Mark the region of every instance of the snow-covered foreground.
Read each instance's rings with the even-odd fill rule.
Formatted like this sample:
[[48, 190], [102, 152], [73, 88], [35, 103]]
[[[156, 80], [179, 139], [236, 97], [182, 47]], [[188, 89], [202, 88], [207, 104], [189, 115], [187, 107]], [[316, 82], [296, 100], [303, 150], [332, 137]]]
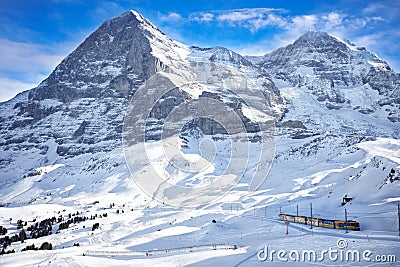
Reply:
[[[0, 256], [0, 266], [113, 266], [255, 266], [261, 266], [269, 264], [283, 264], [276, 254], [264, 261], [258, 260], [257, 253], [267, 245], [269, 253], [273, 250], [297, 251], [314, 250], [319, 257], [323, 250], [335, 249], [339, 251], [356, 250], [360, 252], [360, 261], [348, 263], [344, 260], [332, 260], [326, 254], [324, 261], [311, 262], [316, 265], [350, 265], [370, 266], [382, 264], [374, 261], [376, 255], [382, 255], [392, 261], [396, 258], [395, 266], [400, 261], [397, 210], [399, 188], [397, 184], [390, 182], [387, 176], [392, 168], [397, 171], [400, 158], [400, 141], [385, 138], [359, 143], [356, 148], [336, 154], [327, 150], [317, 150], [307, 157], [296, 151], [287, 159], [288, 147], [303, 147], [310, 139], [285, 139], [281, 136], [277, 145], [277, 156], [270, 173], [262, 187], [252, 193], [248, 193], [248, 181], [242, 181], [227, 195], [216, 203], [198, 209], [187, 209], [168, 206], [150, 199], [140, 191], [128, 175], [114, 173], [105, 179], [98, 177], [67, 176], [70, 180], [62, 179], [54, 181], [71, 162], [40, 169], [36, 174], [28, 177], [7, 191], [3, 191], [2, 201], [16, 204], [0, 208], [0, 224], [8, 229], [8, 235], [18, 234], [17, 219], [28, 223], [26, 227], [48, 218], [61, 216], [66, 220], [79, 216], [89, 218], [84, 221], [70, 224], [68, 228], [56, 233], [60, 223], [54, 223], [51, 235], [12, 243], [5, 251], [14, 249], [16, 253]], [[313, 203], [313, 217], [344, 220], [344, 207], [348, 213], [348, 219], [360, 221], [361, 232], [349, 232], [320, 228], [310, 230], [308, 225], [289, 224], [289, 233], [285, 235], [286, 225], [277, 219], [279, 212], [295, 214], [298, 205], [300, 215], [310, 215], [309, 203]], [[33, 244], [38, 247], [46, 241], [53, 244], [53, 251], [21, 251], [25, 246]], [[348, 246], [343, 250], [337, 249], [338, 238], [346, 239]], [[342, 208], [341, 202], [345, 194], [354, 199]], [[363, 259], [361, 254], [366, 250], [371, 251], [370, 262]], [[17, 202], [28, 202], [33, 193], [39, 197], [30, 203], [18, 206]], [[43, 192], [52, 192], [56, 187], [57, 192], [40, 198]], [[94, 223], [99, 223], [99, 229], [91, 230]], [[306, 267], [310, 262], [295, 262]], [[330, 142], [327, 135], [323, 142]], [[81, 190], [91, 188], [91, 192]]]
[[[378, 232], [367, 230], [359, 232], [351, 232], [347, 234], [343, 231], [318, 228], [311, 230], [305, 225], [291, 224], [287, 236], [285, 233], [286, 227], [283, 222], [271, 219], [277, 211], [273, 209], [254, 209], [247, 211], [241, 209], [223, 210], [216, 208], [204, 210], [180, 210], [160, 206], [130, 211], [131, 204], [102, 209], [100, 202], [96, 207], [87, 208], [87, 214], [108, 212], [109, 217], [94, 220], [100, 223], [100, 229], [91, 231], [92, 220], [79, 223], [60, 233], [34, 240], [28, 240], [23, 244], [11, 245], [17, 250], [31, 243], [37, 244], [47, 241], [56, 244], [52, 251], [22, 252], [0, 256], [1, 266], [94, 266], [180, 266], [186, 265], [201, 266], [262, 266], [266, 264], [283, 264], [275, 255], [273, 259], [268, 258], [265, 262], [258, 259], [257, 254], [266, 244], [270, 250], [300, 251], [314, 250], [319, 258], [323, 250], [335, 249], [339, 251], [337, 244], [339, 238], [346, 240], [348, 245], [343, 251], [358, 250], [361, 254], [360, 262], [350, 262], [349, 265], [355, 264], [360, 266], [373, 265], [378, 263], [363, 261], [362, 254], [366, 250], [371, 251], [370, 259], [375, 260], [376, 255], [395, 256], [398, 262], [400, 255], [398, 248], [400, 238], [389, 232]], [[33, 205], [23, 210], [28, 214], [45, 214], [45, 210], [59, 210], [61, 206], [47, 205]], [[325, 260], [312, 263], [335, 266], [339, 263], [347, 266], [347, 261], [338, 259], [334, 261], [326, 255]], [[232, 249], [198, 249], [197, 245], [230, 244]], [[6, 211], [10, 216], [22, 214], [20, 210], [2, 208], [2, 215]], [[63, 213], [74, 211], [75, 207], [71, 207]], [[148, 256], [135, 252], [148, 251]], [[80, 247], [71, 246], [78, 242]], [[115, 213], [118, 208], [121, 214]], [[211, 222], [215, 219], [216, 223]], [[236, 245], [237, 249], [232, 248]]]

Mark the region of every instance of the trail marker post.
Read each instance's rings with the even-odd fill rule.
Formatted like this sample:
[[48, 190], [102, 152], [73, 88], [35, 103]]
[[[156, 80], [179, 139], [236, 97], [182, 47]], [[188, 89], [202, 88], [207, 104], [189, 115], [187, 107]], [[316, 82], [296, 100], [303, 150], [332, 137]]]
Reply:
[[288, 235], [288, 227], [290, 223], [291, 222], [286, 221], [285, 223], [286, 227], [286, 235]]

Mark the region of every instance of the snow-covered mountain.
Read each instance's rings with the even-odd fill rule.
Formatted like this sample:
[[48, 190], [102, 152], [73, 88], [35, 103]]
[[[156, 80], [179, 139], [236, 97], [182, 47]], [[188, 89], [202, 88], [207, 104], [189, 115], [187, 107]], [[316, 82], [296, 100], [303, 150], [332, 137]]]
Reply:
[[[252, 58], [260, 67], [273, 74], [275, 78], [288, 82], [291, 86], [304, 87], [310, 90], [317, 99], [331, 109], [338, 109], [345, 107], [357, 110], [362, 113], [373, 113], [379, 110], [384, 110], [388, 119], [393, 122], [399, 122], [400, 96], [399, 74], [392, 71], [388, 64], [373, 53], [367, 51], [365, 47], [358, 47], [346, 40], [342, 40], [327, 33], [310, 31], [303, 35], [292, 44], [278, 49], [260, 58]], [[377, 92], [379, 97], [369, 96], [370, 88]], [[360, 94], [357, 100], [351, 99], [350, 95], [356, 92]]]
[[[0, 265], [92, 264], [95, 257], [81, 257], [85, 251], [103, 250], [123, 251], [121, 258], [111, 259], [100, 257], [104, 265], [121, 265], [124, 258], [128, 264], [157, 265], [258, 264], [255, 252], [268, 240], [279, 239], [274, 243], [277, 247], [291, 244], [283, 233], [285, 228], [276, 219], [280, 209], [293, 214], [298, 204], [301, 214], [309, 214], [308, 203], [313, 202], [315, 216], [341, 220], [346, 207], [350, 218], [359, 221], [363, 231], [345, 236], [366, 249], [370, 243], [362, 243], [366, 234], [379, 248], [376, 252], [392, 253], [400, 257], [396, 248], [396, 205], [400, 200], [400, 74], [394, 72], [388, 64], [369, 51], [323, 32], [307, 32], [292, 44], [260, 57], [244, 57], [224, 47], [204, 48], [186, 46], [170, 38], [135, 11], [129, 11], [104, 23], [57, 66], [50, 76], [35, 88], [20, 94], [10, 101], [0, 104], [0, 225], [8, 228], [8, 235], [20, 234], [18, 219], [26, 223], [27, 239], [24, 243], [12, 242], [5, 251], [13, 249], [18, 253], [0, 257]], [[224, 175], [233, 161], [232, 174], [239, 174], [242, 161], [247, 161], [243, 172], [233, 178], [237, 183], [223, 199], [196, 209], [173, 207], [149, 198], [130, 177], [132, 169], [150, 181], [154, 177], [149, 166], [153, 163], [167, 180], [181, 186], [197, 186], [211, 183]], [[189, 176], [174, 168], [180, 161], [166, 161], [160, 139], [169, 139], [168, 131], [179, 134], [179, 152], [207, 163], [205, 168], [193, 173], [191, 160], [183, 161]], [[178, 121], [169, 128], [163, 127], [173, 111], [198, 99], [211, 99], [223, 104], [224, 108], [213, 110], [211, 106], [203, 105], [198, 117], [182, 124]], [[178, 250], [151, 258], [135, 252], [162, 248], [169, 249], [218, 243], [244, 245], [240, 250], [207, 250], [207, 245], [189, 255]], [[33, 240], [27, 226], [53, 216], [61, 219], [53, 224], [50, 234]], [[260, 162], [265, 147], [260, 145], [265, 125], [274, 125], [273, 156]], [[291, 237], [298, 242], [297, 249], [307, 244], [318, 247], [318, 243], [306, 228], [298, 226]], [[28, 244], [41, 245], [45, 240], [53, 244], [53, 252], [37, 252], [38, 258], [19, 251]], [[246, 143], [235, 124], [229, 124], [226, 114], [234, 114], [251, 137]], [[146, 154], [135, 145], [129, 155], [123, 144], [131, 144], [128, 138], [145, 140]], [[315, 230], [314, 234], [333, 242], [338, 230]], [[256, 189], [252, 188], [252, 173], [269, 174]], [[150, 102], [148, 120], [141, 122], [142, 108]], [[156, 99], [152, 99], [154, 92], [168, 86], [167, 93]], [[72, 221], [67, 229], [61, 223], [79, 216], [91, 218]], [[143, 136], [137, 133], [137, 123], [145, 125]], [[249, 155], [241, 154], [243, 143], [248, 145]], [[353, 200], [343, 207], [341, 203], [345, 195]], [[99, 230], [90, 230], [95, 221], [100, 224]], [[141, 98], [141, 102], [131, 101], [132, 97]], [[151, 163], [143, 164], [145, 156]], [[224, 122], [233, 127], [228, 130]]]
[[[183, 62], [205, 60], [210, 62], [227, 63], [244, 75], [251, 76], [259, 75], [255, 79], [269, 101], [275, 108], [275, 114], [278, 118], [283, 110], [283, 101], [271, 80], [258, 73], [258, 69], [238, 54], [224, 48], [206, 49], [191, 48], [172, 40], [139, 14], [131, 11], [104, 23], [59, 65], [38, 87], [23, 93], [1, 106], [2, 155], [2, 182], [9, 184], [16, 183], [33, 170], [45, 165], [50, 165], [83, 156], [106, 153], [121, 150], [123, 123], [123, 118], [128, 108], [129, 100], [137, 88], [146, 80], [157, 72], [166, 68], [171, 72], [184, 73], [180, 66]], [[179, 90], [174, 93], [173, 102], [168, 94], [169, 101], [158, 101], [151, 116], [153, 120], [148, 122], [150, 130], [146, 134], [148, 139], [158, 140], [162, 122], [173, 108], [189, 98], [198, 97], [183, 90]], [[123, 157], [119, 157], [116, 161], [100, 160], [93, 156], [93, 163], [97, 168], [112, 169], [123, 164]], [[214, 94], [216, 98], [224, 98], [231, 107], [238, 104], [234, 96], [217, 91], [207, 91], [207, 95]], [[20, 165], [21, 151], [25, 151], [35, 162]], [[32, 201], [36, 196], [27, 194], [30, 199], [26, 198], [23, 202]], [[83, 163], [77, 172], [80, 173], [88, 167]], [[213, 128], [213, 122], [209, 121], [208, 126], [202, 128]], [[14, 202], [9, 199], [2, 199], [3, 203]], [[202, 89], [195, 94], [202, 95]], [[254, 127], [247, 123], [245, 127]], [[211, 71], [218, 75], [218, 70]], [[240, 116], [245, 116], [239, 109]], [[196, 124], [203, 125], [201, 120]]]

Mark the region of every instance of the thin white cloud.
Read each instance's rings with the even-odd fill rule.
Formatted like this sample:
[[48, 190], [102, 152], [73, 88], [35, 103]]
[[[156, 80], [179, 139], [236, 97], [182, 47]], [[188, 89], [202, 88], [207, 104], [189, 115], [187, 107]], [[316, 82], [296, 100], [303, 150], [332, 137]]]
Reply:
[[250, 20], [249, 23], [248, 28], [253, 32], [255, 32], [259, 30], [268, 26], [275, 26], [281, 28], [286, 26], [287, 25], [287, 21], [283, 18], [274, 14], [269, 14], [265, 17], [262, 17]]
[[286, 20], [279, 15], [273, 13], [278, 12], [282, 10], [267, 8], [249, 8], [247, 9], [240, 9], [236, 10], [226, 11], [216, 17], [216, 20], [220, 22], [226, 22], [232, 26], [242, 26], [249, 29], [253, 33], [267, 26], [271, 26], [284, 27], [286, 24]]
[[315, 28], [315, 26], [318, 21], [318, 17], [315, 15], [304, 15], [300, 16], [296, 16], [292, 18], [292, 23], [288, 25], [287, 29], [290, 31], [297, 33], [299, 32], [303, 32], [303, 33], [310, 30], [314, 30]]
[[[339, 12], [333, 12], [321, 14], [308, 14], [292, 16], [284, 9], [264, 8], [242, 8], [244, 9], [224, 10], [218, 10], [203, 12], [196, 12], [189, 15], [188, 20], [207, 23], [212, 22], [218, 22], [217, 27], [240, 27], [247, 28], [250, 32], [255, 33], [264, 28], [273, 27], [282, 31], [280, 36], [275, 38], [275, 41], [282, 45], [292, 41], [309, 30], [314, 30], [325, 31], [337, 34], [338, 32], [341, 38], [356, 30], [360, 31], [364, 28], [370, 26], [374, 23], [378, 23], [386, 20], [381, 16], [375, 15], [361, 17], [354, 15], [350, 15]], [[363, 11], [368, 12], [372, 12], [381, 8], [381, 5], [371, 5]]]
[[177, 13], [172, 12], [167, 15], [159, 14], [160, 21], [169, 21], [180, 20], [193, 21], [201, 23], [206, 23], [215, 22], [217, 27], [240, 27], [247, 28], [250, 32], [255, 33], [262, 29], [269, 27], [274, 27], [284, 31], [288, 31], [290, 35], [298, 35], [310, 30], [337, 31], [346, 27], [357, 28], [364, 27], [372, 22], [382, 21], [383, 17], [377, 16], [354, 17], [350, 18], [348, 15], [338, 12], [332, 12], [325, 14], [309, 14], [294, 16], [290, 16], [288, 12], [284, 9], [264, 8], [242, 8], [244, 9], [224, 10], [218, 10], [203, 12], [196, 12], [192, 13], [186, 18]]
[[66, 55], [62, 54], [58, 54], [57, 51], [53, 51], [52, 45], [46, 45], [46, 46], [37, 44], [18, 42], [16, 42], [5, 39], [0, 39], [0, 72], [23, 72], [30, 71], [34, 69], [38, 71], [50, 70], [56, 66], [62, 59]]
[[367, 17], [350, 18], [349, 20], [345, 20], [343, 24], [348, 28], [354, 30], [359, 30], [366, 27], [370, 27], [374, 25], [373, 24], [385, 21], [385, 19], [381, 17], [377, 16], [370, 17], [366, 16]]
[[374, 47], [380, 43], [383, 36], [382, 34], [376, 33], [377, 34], [372, 34], [359, 36], [359, 37], [354, 39], [354, 42], [358, 44], [362, 44], [364, 46], [370, 47]]
[[203, 12], [199, 13], [193, 13], [189, 16], [189, 20], [201, 22], [209, 22], [214, 20], [215, 16], [213, 13], [206, 12]]
[[227, 11], [222, 14], [218, 15], [217, 20], [222, 21], [234, 22], [238, 22], [247, 21], [247, 20], [261, 18], [273, 11], [274, 11], [274, 9], [262, 8], [254, 8], [252, 9], [241, 9], [229, 11]]
[[253, 33], [255, 33], [262, 29], [269, 27], [274, 27], [285, 31], [289, 31], [289, 35], [298, 35], [310, 30], [321, 30], [328, 31], [333, 30], [337, 31], [341, 28], [349, 26], [349, 27], [356, 28], [364, 27], [372, 22], [382, 21], [384, 19], [379, 16], [354, 17], [350, 19], [348, 15], [337, 12], [333, 12], [325, 14], [309, 14], [294, 16], [290, 16], [287, 11], [283, 9], [265, 8], [243, 8], [245, 9], [225, 10], [219, 10], [203, 12], [196, 12], [189, 15], [188, 20], [190, 21], [205, 22], [220, 22], [219, 27], [241, 27], [249, 29]]
[[39, 83], [49, 74], [65, 56], [65, 47], [61, 47], [55, 44], [44, 45], [29, 43], [16, 42], [5, 39], [0, 39], [0, 101], [4, 101], [14, 96], [19, 92], [25, 90], [35, 87]]
[[167, 15], [159, 13], [158, 17], [160, 21], [164, 22], [165, 21], [177, 21], [182, 20], [182, 16], [179, 14], [175, 12], [171, 12], [167, 14]]
[[204, 12], [199, 12], [193, 13], [189, 15], [189, 20], [193, 21], [202, 22], [209, 22], [214, 21], [224, 24], [228, 25], [230, 27], [238, 27], [236, 26], [244, 27], [248, 29], [254, 33], [263, 28], [270, 26], [284, 27], [287, 23], [285, 19], [278, 14], [286, 11], [282, 9], [266, 8], [242, 8], [244, 9], [224, 10], [219, 10]]
[[343, 20], [343, 19], [345, 16], [345, 15], [334, 12], [329, 13], [329, 14], [322, 17], [326, 22], [325, 23], [326, 29], [331, 29], [342, 24]]

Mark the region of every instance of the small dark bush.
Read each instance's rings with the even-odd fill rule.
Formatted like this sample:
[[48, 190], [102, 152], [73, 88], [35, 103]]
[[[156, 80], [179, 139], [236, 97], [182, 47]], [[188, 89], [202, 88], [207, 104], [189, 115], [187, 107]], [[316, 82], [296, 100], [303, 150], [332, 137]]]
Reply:
[[95, 223], [94, 225], [93, 223], [92, 230], [93, 231], [99, 228], [99, 223]]
[[44, 242], [39, 249], [42, 250], [52, 250], [52, 244], [48, 242]]

